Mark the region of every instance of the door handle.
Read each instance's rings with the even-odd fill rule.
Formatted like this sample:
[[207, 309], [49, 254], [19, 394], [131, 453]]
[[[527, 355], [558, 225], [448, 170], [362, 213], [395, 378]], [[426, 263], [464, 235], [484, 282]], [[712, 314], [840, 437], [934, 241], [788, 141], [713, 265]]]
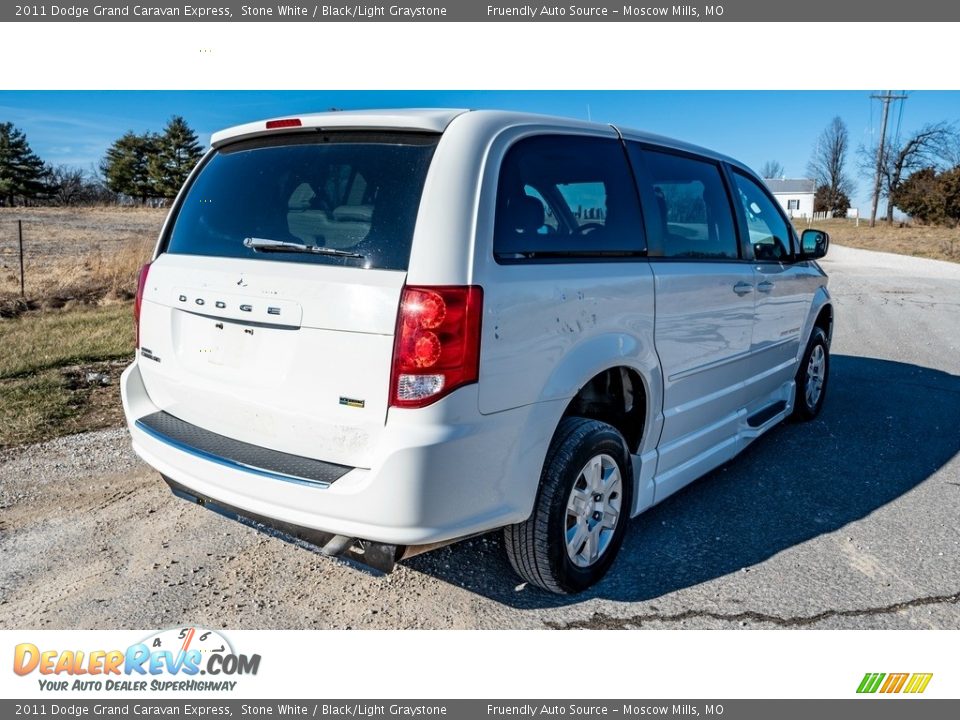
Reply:
[[742, 296], [752, 291], [754, 286], [749, 283], [744, 281], [740, 281], [733, 286], [733, 290], [737, 295]]
[[775, 285], [773, 282], [767, 281], [761, 281], [757, 286], [757, 290], [761, 292], [768, 293], [772, 291]]

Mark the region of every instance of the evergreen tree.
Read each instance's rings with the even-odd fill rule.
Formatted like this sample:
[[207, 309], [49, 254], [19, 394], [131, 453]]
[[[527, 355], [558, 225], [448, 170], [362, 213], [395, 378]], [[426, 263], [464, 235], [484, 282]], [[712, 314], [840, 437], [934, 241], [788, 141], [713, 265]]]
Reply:
[[819, 213], [824, 212], [828, 213], [830, 217], [845, 217], [848, 209], [851, 203], [848, 195], [843, 191], [832, 191], [827, 185], [819, 185], [816, 189], [814, 200], [814, 212]]
[[42, 194], [45, 189], [45, 179], [46, 169], [44, 163], [29, 146], [25, 134], [10, 123], [0, 123], [0, 203], [12, 206], [18, 197], [24, 200], [35, 198]]
[[155, 133], [136, 134], [130, 131], [114, 142], [107, 151], [101, 169], [107, 186], [111, 191], [139, 199], [141, 204], [145, 204], [148, 198], [159, 195], [150, 172], [151, 158], [158, 152], [159, 138]]
[[955, 227], [960, 226], [960, 165], [941, 173], [939, 185], [944, 198], [944, 215], [947, 219], [949, 223]]
[[960, 225], [960, 166], [938, 173], [931, 167], [924, 168], [914, 173], [899, 185], [891, 198], [895, 205], [913, 218], [924, 223], [954, 226]]
[[181, 188], [190, 172], [202, 155], [202, 149], [196, 134], [181, 116], [173, 116], [159, 139], [157, 151], [150, 159], [150, 174], [155, 188], [158, 195], [165, 198], [173, 198]]

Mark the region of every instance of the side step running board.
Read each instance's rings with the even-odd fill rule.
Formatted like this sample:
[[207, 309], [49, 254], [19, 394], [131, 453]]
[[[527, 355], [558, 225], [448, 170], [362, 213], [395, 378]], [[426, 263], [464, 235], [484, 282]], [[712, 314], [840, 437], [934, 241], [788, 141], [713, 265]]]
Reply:
[[748, 425], [752, 428], [760, 427], [777, 415], [784, 411], [786, 407], [786, 401], [780, 400], [764, 408], [750, 416], [747, 421]]

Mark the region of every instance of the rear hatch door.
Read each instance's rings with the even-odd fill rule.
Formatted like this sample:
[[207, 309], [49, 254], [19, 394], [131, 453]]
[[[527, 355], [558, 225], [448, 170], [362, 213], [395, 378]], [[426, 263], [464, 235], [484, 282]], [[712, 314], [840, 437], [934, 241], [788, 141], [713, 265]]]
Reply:
[[243, 140], [213, 152], [178, 200], [147, 278], [141, 311], [140, 366], [147, 392], [159, 409], [209, 431], [274, 450], [356, 467], [369, 467], [376, 442], [385, 425], [396, 320], [423, 183], [439, 135], [422, 133], [312, 132]]

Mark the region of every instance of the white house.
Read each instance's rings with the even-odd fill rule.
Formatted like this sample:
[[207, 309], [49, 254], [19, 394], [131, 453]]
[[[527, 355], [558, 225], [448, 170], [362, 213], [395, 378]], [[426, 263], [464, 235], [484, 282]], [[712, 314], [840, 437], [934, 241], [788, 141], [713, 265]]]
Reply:
[[772, 193], [786, 211], [790, 218], [808, 218], [813, 216], [814, 210], [815, 180], [809, 179], [767, 178], [765, 182]]

